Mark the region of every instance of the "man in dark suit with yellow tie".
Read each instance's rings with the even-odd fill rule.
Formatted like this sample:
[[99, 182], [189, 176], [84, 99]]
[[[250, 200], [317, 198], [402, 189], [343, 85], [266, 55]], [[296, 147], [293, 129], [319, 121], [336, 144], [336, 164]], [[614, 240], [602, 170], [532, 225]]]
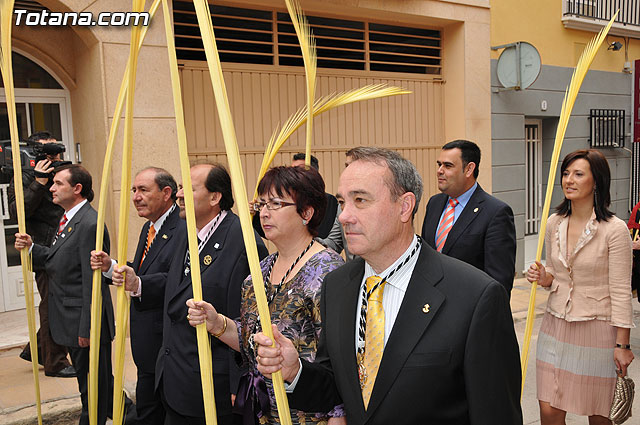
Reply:
[[432, 196], [427, 205], [422, 231], [422, 238], [431, 247], [444, 254], [461, 260], [485, 272], [501, 284], [510, 296], [515, 274], [516, 240], [513, 210], [510, 206], [484, 191], [477, 182], [481, 155], [481, 151], [475, 143], [465, 140], [455, 140], [444, 145], [437, 161], [438, 188], [442, 193]]
[[[140, 171], [135, 177], [132, 188], [132, 199], [139, 216], [148, 220], [142, 227], [134, 258], [130, 265], [137, 278], [129, 279], [125, 287], [131, 294], [130, 322], [131, 350], [137, 369], [136, 402], [136, 414], [127, 416], [127, 425], [163, 424], [165, 413], [159, 394], [155, 390], [155, 365], [162, 341], [162, 317], [166, 280], [174, 250], [176, 231], [181, 223], [176, 203], [177, 184], [174, 178], [164, 169], [150, 166]], [[92, 267], [100, 268], [111, 278], [115, 263], [106, 253], [93, 251], [92, 256]], [[122, 276], [116, 272], [114, 278], [114, 283], [123, 282]]]
[[351, 251], [359, 257], [327, 275], [324, 281], [321, 303], [322, 331], [315, 363], [300, 360], [294, 345], [274, 328], [275, 344], [262, 333], [257, 333], [259, 371], [267, 376], [279, 369], [288, 385], [290, 406], [305, 411], [326, 411], [343, 401], [349, 425], [425, 424], [514, 425], [523, 423], [519, 400], [521, 377], [518, 347], [506, 293], [496, 281], [469, 265], [435, 251], [414, 234], [413, 221], [422, 192], [422, 180], [413, 165], [393, 151], [375, 148], [360, 148], [341, 175], [337, 197], [342, 206], [340, 218]]

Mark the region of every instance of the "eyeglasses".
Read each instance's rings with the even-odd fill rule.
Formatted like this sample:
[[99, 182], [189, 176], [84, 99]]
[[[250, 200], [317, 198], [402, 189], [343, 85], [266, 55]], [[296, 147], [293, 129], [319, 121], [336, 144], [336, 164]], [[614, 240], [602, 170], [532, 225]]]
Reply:
[[252, 204], [252, 208], [254, 212], [259, 213], [265, 205], [268, 210], [277, 210], [283, 207], [297, 205], [292, 202], [281, 201], [277, 200], [272, 200], [267, 202], [263, 202], [259, 201]]

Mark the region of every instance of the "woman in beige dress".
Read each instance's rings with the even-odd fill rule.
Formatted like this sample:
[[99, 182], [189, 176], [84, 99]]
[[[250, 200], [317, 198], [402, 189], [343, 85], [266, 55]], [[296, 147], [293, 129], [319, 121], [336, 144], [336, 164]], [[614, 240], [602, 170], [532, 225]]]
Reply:
[[589, 425], [612, 424], [607, 417], [611, 406], [615, 384], [616, 372], [626, 375], [627, 368], [634, 358], [629, 346], [630, 328], [634, 327], [632, 320], [631, 273], [632, 255], [631, 240], [625, 223], [610, 212], [610, 171], [606, 158], [598, 150], [573, 151], [564, 158], [561, 168], [564, 199], [548, 221], [545, 238], [546, 254], [546, 267], [538, 261], [527, 270], [527, 280], [536, 282], [550, 292], [537, 344], [536, 378], [541, 420], [541, 425], [564, 424], [566, 412], [589, 417]]

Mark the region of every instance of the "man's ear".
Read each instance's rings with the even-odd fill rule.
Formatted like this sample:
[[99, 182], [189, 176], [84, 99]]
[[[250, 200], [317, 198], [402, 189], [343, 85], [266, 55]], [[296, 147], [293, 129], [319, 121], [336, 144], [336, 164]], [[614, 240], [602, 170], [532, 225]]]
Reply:
[[401, 211], [401, 215], [400, 217], [402, 222], [407, 222], [411, 221], [413, 217], [413, 213], [416, 203], [416, 198], [414, 193], [410, 192], [407, 192], [400, 196], [401, 207], [402, 207]]
[[219, 205], [219, 204], [221, 200], [222, 196], [220, 192], [214, 192], [212, 193], [211, 194], [210, 205], [213, 206]]
[[163, 199], [166, 203], [171, 197], [172, 190], [169, 186], [165, 186], [161, 191], [163, 194]]
[[464, 173], [467, 178], [472, 176], [476, 167], [476, 163], [472, 162], [469, 162], [465, 168]]
[[73, 193], [76, 195], [80, 195], [82, 191], [83, 188], [81, 183], [79, 183], [75, 185], [73, 189]]

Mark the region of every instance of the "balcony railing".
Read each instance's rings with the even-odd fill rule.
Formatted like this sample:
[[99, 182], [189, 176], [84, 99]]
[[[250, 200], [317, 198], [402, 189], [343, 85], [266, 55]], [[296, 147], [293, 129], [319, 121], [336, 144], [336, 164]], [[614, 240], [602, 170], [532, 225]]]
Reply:
[[611, 34], [616, 35], [627, 36], [635, 38], [640, 38], [640, 0], [563, 0], [563, 16], [562, 20], [566, 28], [581, 29], [591, 31], [599, 31], [605, 23], [611, 19], [616, 11], [620, 10], [611, 30]]
[[640, 26], [640, 2], [637, 0], [566, 0], [567, 5], [565, 15], [573, 15], [604, 20], [609, 21], [617, 10], [620, 10], [615, 22], [627, 25], [631, 25]]

